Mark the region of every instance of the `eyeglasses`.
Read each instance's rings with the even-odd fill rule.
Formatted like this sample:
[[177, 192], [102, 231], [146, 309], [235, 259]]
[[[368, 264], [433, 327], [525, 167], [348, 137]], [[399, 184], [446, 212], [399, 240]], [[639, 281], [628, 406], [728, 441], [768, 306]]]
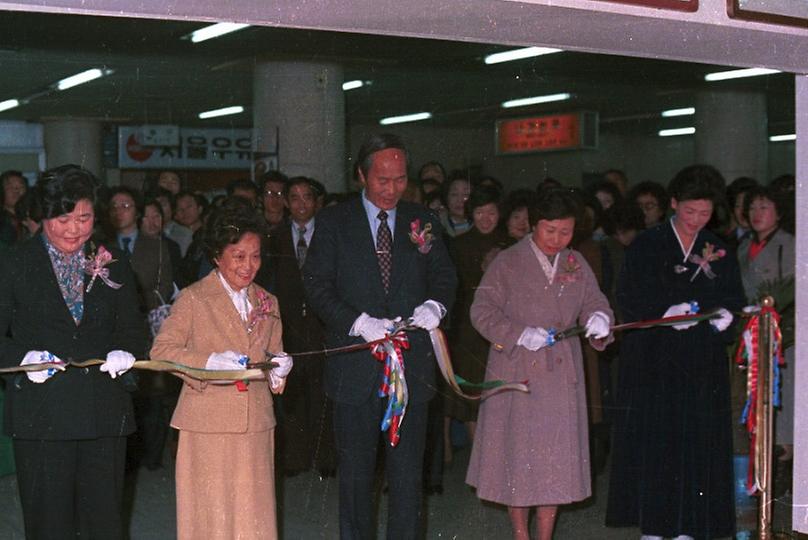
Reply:
[[639, 207], [643, 210], [653, 210], [658, 208], [660, 206], [656, 203], [652, 202], [647, 202], [649, 203], [645, 203], [639, 204]]
[[282, 191], [277, 191], [267, 190], [266, 192], [265, 190], [265, 195], [274, 198], [280, 198], [284, 195]]
[[129, 202], [125, 203], [114, 203], [110, 205], [111, 208], [115, 210], [122, 209], [126, 209], [133, 208], [135, 205], [132, 203], [127, 203]]

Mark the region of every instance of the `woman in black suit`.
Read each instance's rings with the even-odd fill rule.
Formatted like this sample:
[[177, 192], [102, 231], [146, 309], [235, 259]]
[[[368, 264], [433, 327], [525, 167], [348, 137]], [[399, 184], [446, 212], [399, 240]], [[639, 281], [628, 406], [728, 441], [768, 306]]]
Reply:
[[[44, 215], [42, 232], [5, 253], [0, 262], [0, 361], [2, 367], [50, 362], [64, 362], [66, 367], [16, 374], [8, 381], [5, 405], [6, 433], [12, 437], [27, 538], [122, 538], [124, 534], [121, 516], [126, 436], [136, 428], [125, 373], [135, 361], [132, 352], [142, 353], [145, 334], [137, 309], [136, 289], [130, 266], [121, 262], [120, 252], [111, 247], [112, 253], [90, 241], [94, 223], [97, 181], [91, 173], [77, 166], [67, 165], [44, 172], [36, 188]], [[104, 357], [107, 361], [99, 367], [68, 367], [70, 362]]]

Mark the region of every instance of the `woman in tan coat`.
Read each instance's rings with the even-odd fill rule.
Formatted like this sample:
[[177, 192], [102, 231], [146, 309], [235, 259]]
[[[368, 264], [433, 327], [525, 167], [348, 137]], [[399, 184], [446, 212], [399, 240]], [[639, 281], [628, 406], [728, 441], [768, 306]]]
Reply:
[[216, 270], [181, 293], [155, 340], [151, 358], [173, 361], [200, 368], [226, 370], [243, 369], [248, 362], [264, 362], [267, 352], [278, 354], [272, 359], [280, 365], [269, 372], [269, 380], [242, 382], [235, 384], [208, 384], [186, 378], [171, 424], [180, 431], [176, 470], [178, 539], [277, 539], [274, 484], [274, 432], [275, 422], [271, 392], [281, 393], [292, 363], [291, 358], [282, 353], [281, 325], [276, 298], [252, 282], [261, 264], [261, 231], [259, 217], [253, 209], [234, 199], [225, 203], [209, 220], [205, 232], [205, 241]]

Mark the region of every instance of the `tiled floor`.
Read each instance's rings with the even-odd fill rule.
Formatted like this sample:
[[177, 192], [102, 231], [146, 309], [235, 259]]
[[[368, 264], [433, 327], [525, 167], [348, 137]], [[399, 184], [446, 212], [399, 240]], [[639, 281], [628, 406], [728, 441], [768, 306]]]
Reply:
[[[463, 482], [468, 454], [468, 449], [457, 452], [452, 468], [446, 470], [443, 495], [428, 497], [427, 539], [509, 539], [510, 527], [506, 511], [502, 507], [481, 503]], [[280, 528], [284, 540], [338, 538], [337, 513], [337, 485], [334, 477], [321, 482], [315, 473], [304, 473], [292, 478], [284, 479], [278, 489]], [[173, 477], [170, 468], [154, 472], [143, 470], [129, 479], [127, 496], [131, 538], [137, 540], [166, 540], [175, 538], [174, 499]], [[559, 515], [555, 539], [632, 540], [640, 538], [638, 529], [611, 529], [604, 526], [605, 503], [608, 477], [602, 473], [595, 480], [593, 497], [584, 503], [564, 508]], [[0, 539], [24, 539], [15, 476], [0, 477]], [[383, 494], [379, 510], [379, 538], [383, 538], [386, 498]]]

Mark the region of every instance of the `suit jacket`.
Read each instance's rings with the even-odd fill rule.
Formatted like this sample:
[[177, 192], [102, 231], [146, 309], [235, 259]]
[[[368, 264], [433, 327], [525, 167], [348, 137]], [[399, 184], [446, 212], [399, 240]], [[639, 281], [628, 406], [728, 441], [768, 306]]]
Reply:
[[[256, 324], [251, 334], [247, 330], [247, 325], [240, 317], [216, 272], [211, 272], [206, 277], [183, 290], [173, 305], [170, 316], [165, 320], [151, 350], [151, 358], [158, 360], [168, 360], [203, 369], [210, 354], [230, 350], [248, 355], [252, 363], [265, 361], [265, 351], [279, 352], [283, 350], [281, 335], [282, 329], [276, 298], [254, 284], [249, 287], [248, 296], [254, 310], [258, 305], [258, 290], [267, 294], [270, 307], [270, 316]], [[272, 400], [267, 380], [251, 381], [246, 392], [238, 391], [234, 384], [217, 385], [186, 379], [170, 425], [178, 429], [206, 433], [239, 433], [265, 431], [275, 426]]]
[[[140, 299], [140, 306], [142, 311], [146, 312], [157, 307], [165, 302], [169, 302], [173, 291], [173, 276], [171, 255], [167, 244], [168, 240], [164, 241], [160, 238], [155, 238], [139, 233], [136, 239], [130, 261], [136, 277]], [[154, 293], [155, 289], [159, 290], [164, 302]]]
[[[332, 347], [361, 343], [363, 339], [347, 335], [355, 320], [363, 311], [376, 318], [410, 317], [415, 307], [432, 298], [450, 309], [454, 299], [457, 279], [455, 270], [442, 239], [442, 229], [436, 216], [421, 205], [405, 202], [398, 202], [393, 242], [392, 269], [389, 293], [385, 295], [369, 222], [360, 197], [320, 211], [303, 270], [306, 293], [309, 304], [324, 322], [326, 345]], [[366, 350], [329, 356], [326, 366], [326, 393], [337, 402], [358, 404], [364, 402], [378, 387], [383, 366]], [[434, 355], [428, 335], [423, 330], [408, 333], [411, 346], [404, 354], [410, 401], [414, 403], [426, 401], [434, 395]], [[410, 223], [419, 218], [422, 227], [431, 222], [434, 240], [430, 251], [423, 255], [409, 238]]]
[[[0, 367], [18, 366], [26, 353], [32, 350], [47, 350], [66, 362], [105, 358], [110, 350], [125, 350], [142, 359], [145, 346], [145, 332], [137, 306], [137, 296], [134, 276], [128, 264], [121, 262], [122, 254], [117, 248], [109, 247], [115, 261], [108, 265], [110, 279], [123, 285], [116, 291], [97, 278], [89, 293], [85, 293], [83, 319], [76, 325], [64, 301], [49, 256], [39, 234], [0, 256]], [[135, 429], [131, 400], [121, 376], [114, 380], [96, 367], [86, 368], [69, 368], [40, 384], [33, 383], [23, 374], [13, 375], [7, 387], [5, 407], [5, 432], [15, 438], [56, 440], [81, 439], [127, 435]], [[90, 281], [89, 274], [85, 279], [85, 287]], [[89, 241], [84, 253], [91, 250]]]
[[272, 271], [274, 284], [284, 328], [284, 344], [288, 352], [293, 353], [322, 348], [323, 344], [322, 324], [312, 309], [308, 306], [303, 285], [302, 273], [298, 265], [296, 250], [290, 225], [286, 223], [271, 237], [269, 265]]

